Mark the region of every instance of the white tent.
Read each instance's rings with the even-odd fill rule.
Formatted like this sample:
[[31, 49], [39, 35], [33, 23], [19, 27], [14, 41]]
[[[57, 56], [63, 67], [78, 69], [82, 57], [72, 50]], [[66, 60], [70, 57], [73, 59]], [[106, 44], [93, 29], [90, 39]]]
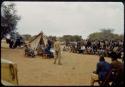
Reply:
[[29, 43], [32, 49], [36, 50], [40, 44], [43, 44], [45, 47], [47, 45], [47, 41], [48, 41], [46, 36], [41, 32], [42, 33], [40, 33], [32, 39]]

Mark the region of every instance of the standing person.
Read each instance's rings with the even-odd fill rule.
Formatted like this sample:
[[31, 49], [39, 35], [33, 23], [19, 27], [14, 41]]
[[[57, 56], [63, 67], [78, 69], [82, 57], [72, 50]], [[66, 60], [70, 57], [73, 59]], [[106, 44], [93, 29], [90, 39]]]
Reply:
[[16, 48], [13, 46], [15, 46], [17, 39], [17, 34], [15, 32], [11, 32], [10, 36], [11, 35], [10, 39], [11, 37], [11, 44], [12, 44], [11, 48]]
[[58, 64], [61, 65], [62, 65], [61, 62], [61, 48], [59, 39], [56, 39], [55, 43], [54, 44], [55, 54], [55, 58], [54, 63], [55, 65], [58, 58]]

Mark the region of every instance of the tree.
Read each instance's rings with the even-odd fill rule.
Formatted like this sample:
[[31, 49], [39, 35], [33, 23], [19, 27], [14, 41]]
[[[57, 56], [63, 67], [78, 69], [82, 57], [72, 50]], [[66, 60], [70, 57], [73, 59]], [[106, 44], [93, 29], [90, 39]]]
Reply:
[[27, 34], [23, 35], [22, 35], [25, 41], [29, 41], [31, 39], [31, 35]]
[[78, 35], [75, 35], [71, 37], [74, 39], [72, 40], [77, 41], [81, 41], [82, 37]]
[[20, 20], [20, 16], [18, 16], [16, 12], [17, 12], [15, 8], [15, 4], [11, 3], [7, 5], [4, 4], [6, 3], [3, 3], [1, 9], [1, 40], [8, 34], [12, 31], [16, 30], [16, 26], [18, 21]]
[[114, 34], [113, 31], [113, 29], [101, 29], [101, 32], [96, 32], [89, 35], [89, 39], [92, 40], [123, 40], [123, 35]]
[[83, 38], [81, 36], [77, 35], [64, 35], [62, 38], [63, 40], [67, 42], [74, 41], [79, 41]]

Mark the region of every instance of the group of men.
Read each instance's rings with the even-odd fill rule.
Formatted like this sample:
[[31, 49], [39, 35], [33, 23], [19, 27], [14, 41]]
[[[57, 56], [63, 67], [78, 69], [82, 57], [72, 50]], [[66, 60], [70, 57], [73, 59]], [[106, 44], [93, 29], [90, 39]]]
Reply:
[[112, 51], [116, 52], [117, 56], [120, 58], [122, 58], [124, 54], [122, 53], [124, 53], [123, 50], [123, 41], [121, 40], [99, 40], [101, 41], [97, 40], [84, 40], [80, 42], [69, 43], [68, 47], [70, 47], [70, 52], [77, 53], [77, 52], [80, 53], [95, 54], [104, 55], [105, 56], [109, 56], [110, 58], [111, 52], [114, 52]]
[[[85, 40], [81, 42], [75, 42], [71, 43], [66, 46], [65, 45], [63, 50], [66, 51], [67, 46], [68, 47], [70, 51], [70, 52], [77, 53], [81, 53], [96, 54], [100, 56], [99, 61], [96, 66], [96, 71], [94, 71], [91, 75], [91, 86], [95, 85], [94, 84], [94, 82], [98, 82], [100, 85], [101, 86], [114, 86], [118, 87], [123, 85], [124, 83], [124, 62], [123, 57], [124, 59], [123, 41], [121, 40], [109, 40], [111, 41], [106, 40], [98, 41], [100, 40], [95, 40], [91, 41], [89, 40]], [[111, 57], [112, 62], [111, 63], [110, 65], [109, 63], [105, 61], [105, 56]], [[118, 58], [122, 58], [122, 61], [119, 61]]]

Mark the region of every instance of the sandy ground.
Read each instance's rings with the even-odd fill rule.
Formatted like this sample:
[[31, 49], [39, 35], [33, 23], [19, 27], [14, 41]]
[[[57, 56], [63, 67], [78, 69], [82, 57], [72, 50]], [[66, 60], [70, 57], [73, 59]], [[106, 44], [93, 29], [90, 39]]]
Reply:
[[[2, 44], [1, 51], [1, 56], [2, 58], [10, 60], [16, 63], [17, 63], [18, 71], [19, 86], [20, 85], [37, 85], [41, 86], [46, 85], [52, 85], [56, 86], [57, 85], [70, 86], [74, 85], [81, 86], [79, 85], [85, 86], [89, 86], [90, 84], [90, 74], [95, 70], [96, 64], [98, 61], [99, 57], [95, 55], [88, 55], [78, 54], [66, 52], [62, 52], [62, 60], [61, 60], [63, 65], [53, 64], [54, 60], [55, 59], [45, 59], [40, 56], [37, 56], [34, 58], [25, 57], [24, 54], [24, 50], [23, 48], [9, 49], [6, 44], [3, 46]], [[110, 59], [111, 58], [106, 58], [106, 61], [111, 62]]]

